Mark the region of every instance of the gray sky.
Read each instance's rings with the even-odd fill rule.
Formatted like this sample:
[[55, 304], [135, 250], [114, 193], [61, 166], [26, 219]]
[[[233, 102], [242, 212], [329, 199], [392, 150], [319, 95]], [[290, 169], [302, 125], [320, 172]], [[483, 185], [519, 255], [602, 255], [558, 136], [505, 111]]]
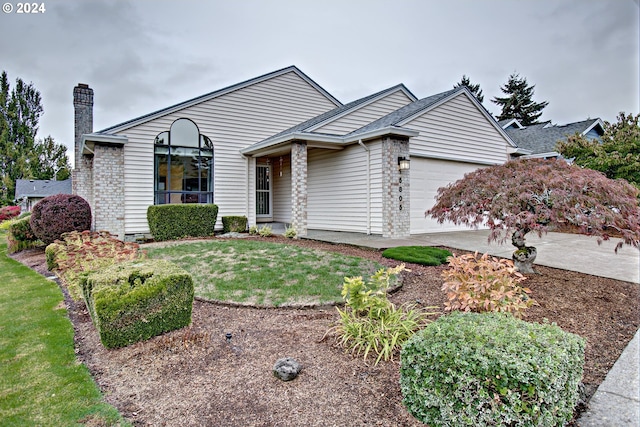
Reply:
[[95, 91], [94, 126], [95, 131], [217, 89], [294, 64], [343, 104], [402, 82], [420, 99], [450, 89], [465, 74], [484, 89], [484, 106], [497, 115], [500, 110], [489, 100], [502, 94], [499, 89], [515, 71], [535, 85], [534, 101], [549, 101], [541, 119], [560, 124], [597, 117], [614, 122], [618, 112], [639, 113], [639, 0], [242, 0], [206, 1], [180, 0], [96, 1], [44, 0], [46, 12], [38, 14], [16, 14], [17, 1], [8, 0], [14, 11], [0, 14], [0, 69], [8, 72], [12, 87], [17, 76], [35, 85], [43, 97], [44, 114], [41, 119], [38, 137], [53, 136], [57, 142], [73, 147], [72, 88], [80, 82], [89, 84]]

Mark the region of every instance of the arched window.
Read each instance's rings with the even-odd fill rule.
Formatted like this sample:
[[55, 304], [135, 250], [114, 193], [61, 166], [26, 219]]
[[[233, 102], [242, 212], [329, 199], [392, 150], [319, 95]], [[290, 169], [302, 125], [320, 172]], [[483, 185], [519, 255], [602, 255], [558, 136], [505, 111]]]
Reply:
[[200, 134], [197, 125], [189, 119], [178, 119], [171, 126], [169, 131], [162, 132], [155, 137], [155, 171], [154, 176], [155, 204], [182, 203], [213, 203], [213, 144], [207, 136]]

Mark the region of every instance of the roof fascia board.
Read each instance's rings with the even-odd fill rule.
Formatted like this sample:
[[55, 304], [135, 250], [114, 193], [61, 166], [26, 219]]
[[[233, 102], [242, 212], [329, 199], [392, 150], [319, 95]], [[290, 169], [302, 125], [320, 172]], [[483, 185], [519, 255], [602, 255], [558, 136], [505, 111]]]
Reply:
[[128, 138], [125, 136], [105, 134], [93, 133], [91, 134], [86, 134], [82, 135], [81, 142], [81, 153], [90, 155], [94, 154], [94, 148], [96, 143], [98, 144], [123, 146], [128, 142]]
[[295, 66], [290, 66], [285, 68], [226, 87], [188, 100], [119, 124], [104, 129], [98, 132], [101, 133], [105, 132], [114, 133], [119, 132], [181, 110], [210, 100], [230, 93], [283, 75], [293, 71], [296, 74], [338, 107], [343, 104], [339, 101]]
[[517, 145], [509, 136], [505, 131], [498, 123], [488, 112], [482, 105], [471, 93], [465, 86], [460, 86], [458, 91], [454, 92], [450, 95], [430, 105], [426, 108], [418, 112], [398, 123], [399, 126], [402, 126], [421, 115], [426, 113], [456, 97], [464, 94], [477, 108], [485, 117], [488, 121], [512, 147], [517, 147]]
[[338, 149], [345, 145], [351, 144], [388, 135], [396, 135], [410, 138], [419, 135], [419, 132], [412, 129], [402, 128], [391, 126], [363, 133], [350, 135], [348, 137], [307, 133], [305, 132], [296, 132], [282, 136], [273, 140], [265, 141], [265, 143], [259, 143], [241, 150], [240, 153], [246, 156], [253, 156], [258, 153], [271, 152], [273, 148], [282, 146], [284, 144], [296, 141], [305, 141], [319, 147], [322, 145], [323, 148], [333, 148]]
[[604, 132], [604, 122], [599, 118], [598, 118], [594, 120], [594, 121], [586, 130], [581, 133], [581, 135], [585, 135], [595, 127], [598, 125], [600, 126], [603, 132]]
[[333, 116], [325, 120], [306, 129], [307, 132], [312, 132], [334, 121], [344, 117], [362, 108], [380, 100], [387, 96], [396, 92], [401, 91], [410, 98], [412, 102], [417, 101], [416, 97], [403, 85], [399, 87], [394, 86], [395, 90], [391, 91], [385, 91], [380, 94], [376, 97], [371, 99], [364, 103], [358, 105], [335, 116]]
[[497, 162], [479, 161], [470, 162], [470, 161], [458, 158], [450, 157], [446, 156], [430, 155], [419, 154], [410, 152], [410, 157], [415, 158], [429, 159], [440, 160], [451, 161], [461, 163], [476, 164], [485, 165], [489, 165], [489, 166], [501, 164]]
[[519, 119], [514, 118], [512, 119], [511, 119], [501, 127], [504, 129], [505, 129], [509, 127], [513, 124], [515, 124], [519, 130], [524, 128], [518, 120]]

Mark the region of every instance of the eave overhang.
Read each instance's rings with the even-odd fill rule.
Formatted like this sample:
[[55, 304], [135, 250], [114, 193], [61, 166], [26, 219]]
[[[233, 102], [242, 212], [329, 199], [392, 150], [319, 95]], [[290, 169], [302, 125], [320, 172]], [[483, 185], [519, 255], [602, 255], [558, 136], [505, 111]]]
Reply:
[[364, 141], [390, 136], [398, 136], [404, 138], [410, 138], [419, 135], [419, 131], [402, 127], [391, 126], [360, 133], [354, 133], [341, 136], [308, 132], [294, 132], [271, 139], [265, 140], [241, 150], [241, 154], [247, 157], [258, 157], [272, 154], [277, 152], [288, 151], [290, 144], [297, 141], [306, 142], [309, 148], [319, 148], [340, 150], [349, 145]]
[[81, 150], [82, 154], [92, 155], [94, 153], [94, 149], [95, 145], [120, 146], [124, 146], [128, 142], [128, 138], [125, 136], [107, 134], [94, 133], [90, 134], [86, 134], [82, 135], [81, 144]]

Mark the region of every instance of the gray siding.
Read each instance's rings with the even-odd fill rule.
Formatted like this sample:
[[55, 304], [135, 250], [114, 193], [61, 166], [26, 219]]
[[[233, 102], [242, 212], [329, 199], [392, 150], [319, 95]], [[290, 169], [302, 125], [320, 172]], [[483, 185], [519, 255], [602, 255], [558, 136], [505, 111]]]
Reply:
[[508, 157], [506, 149], [508, 142], [464, 93], [460, 95], [407, 122], [403, 126], [420, 131], [420, 135], [411, 139], [410, 144], [410, 150], [413, 155], [483, 164], [499, 164], [506, 161]]
[[362, 107], [345, 116], [339, 118], [314, 130], [315, 132], [339, 135], [344, 135], [362, 127], [412, 102], [412, 101], [402, 90], [398, 89], [397, 91]]
[[255, 162], [251, 162], [247, 172], [247, 160], [242, 157], [239, 150], [264, 139], [294, 125], [335, 107], [333, 103], [294, 72], [289, 72], [218, 97], [133, 127], [119, 131], [118, 135], [126, 135], [129, 140], [125, 147], [125, 234], [148, 232], [146, 210], [153, 202], [153, 140], [158, 133], [169, 130], [170, 125], [178, 118], [190, 118], [197, 124], [201, 133], [207, 135], [214, 142], [214, 201], [220, 208], [218, 217], [229, 215], [246, 215], [252, 219], [254, 198], [252, 181]]
[[361, 146], [356, 144], [339, 151], [332, 150], [310, 149], [308, 153], [308, 229], [344, 231], [366, 233], [368, 228], [367, 219], [367, 153]]
[[282, 156], [282, 164], [279, 157], [273, 158], [271, 160], [273, 179], [273, 221], [289, 224], [291, 223], [291, 162], [290, 155]]

